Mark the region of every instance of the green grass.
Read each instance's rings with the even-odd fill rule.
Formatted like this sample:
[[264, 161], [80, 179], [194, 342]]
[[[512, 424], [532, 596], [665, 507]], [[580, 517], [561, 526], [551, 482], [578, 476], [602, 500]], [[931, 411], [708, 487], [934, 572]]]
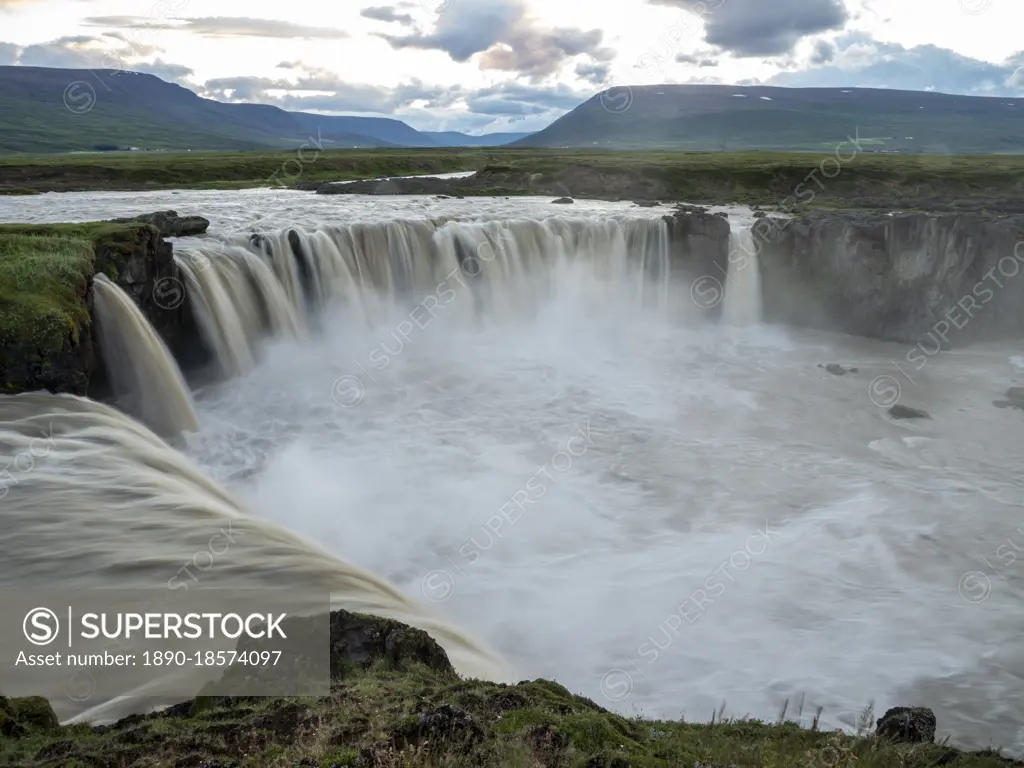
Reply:
[[942, 744], [894, 745], [861, 735], [821, 731], [781, 719], [776, 724], [747, 720], [694, 723], [626, 718], [606, 710], [552, 682], [541, 679], [508, 687], [479, 681], [460, 681], [418, 665], [397, 672], [380, 662], [364, 672], [353, 672], [333, 687], [331, 697], [318, 699], [291, 698], [214, 700], [198, 699], [168, 715], [136, 718], [100, 733], [85, 725], [39, 729], [19, 739], [0, 739], [0, 763], [28, 768], [59, 765], [63, 767], [104, 765], [143, 768], [202, 765], [212, 768], [324, 768], [359, 765], [395, 766], [608, 767], [655, 768], [734, 765], [746, 768], [931, 768], [940, 764], [956, 768], [993, 768], [1014, 764], [993, 752], [966, 754]]
[[45, 356], [60, 351], [69, 338], [76, 343], [81, 329], [90, 323], [86, 297], [88, 283], [96, 272], [102, 271], [114, 278], [136, 247], [140, 237], [156, 231], [147, 225], [95, 222], [71, 224], [0, 224], [0, 344], [23, 346]]
[[534, 172], [558, 177], [583, 170], [614, 177], [650, 180], [650, 186], [677, 201], [776, 204], [805, 190], [809, 206], [831, 201], [838, 205], [859, 198], [900, 201], [915, 201], [992, 198], [1018, 199], [1024, 191], [1024, 155], [898, 155], [858, 154], [836, 171], [834, 148], [818, 153], [760, 152], [671, 152], [534, 149], [457, 149], [395, 149], [306, 152], [301, 160], [297, 152], [184, 152], [0, 157], [0, 191], [31, 190], [52, 191], [123, 189], [267, 187], [391, 176], [486, 170], [509, 175], [505, 184], [489, 184], [487, 194], [524, 194], [522, 180]]
[[62, 191], [102, 189], [230, 188], [289, 186], [299, 182], [359, 179], [383, 176], [429, 174], [474, 170], [489, 161], [487, 151], [458, 149], [318, 151], [308, 148], [302, 151], [258, 152], [147, 152], [50, 155], [0, 155], [0, 190], [33, 189], [44, 191]]
[[57, 352], [69, 337], [77, 342], [79, 329], [90, 321], [85, 299], [86, 287], [94, 271], [94, 251], [90, 241], [63, 236], [14, 235], [0, 235], [0, 343], [31, 346], [43, 352]]

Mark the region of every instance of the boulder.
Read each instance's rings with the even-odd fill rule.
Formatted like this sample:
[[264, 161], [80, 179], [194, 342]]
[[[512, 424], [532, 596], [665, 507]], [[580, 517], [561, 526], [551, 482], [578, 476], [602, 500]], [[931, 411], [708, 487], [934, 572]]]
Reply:
[[893, 419], [931, 419], [930, 415], [925, 411], [898, 404], [893, 406], [888, 410]]
[[180, 216], [174, 211], [161, 211], [137, 216], [132, 218], [113, 219], [114, 223], [145, 223], [156, 227], [163, 238], [196, 236], [206, 233], [210, 223], [208, 219], [198, 216]]
[[896, 743], [934, 743], [936, 728], [936, 719], [932, 710], [925, 708], [917, 708], [897, 707], [889, 709], [877, 722], [876, 733], [877, 738]]
[[[338, 610], [329, 615], [330, 681], [339, 681], [351, 676], [356, 669], [364, 670], [380, 662], [399, 672], [419, 663], [446, 678], [457, 679], [457, 675], [444, 649], [424, 631], [392, 620]], [[268, 667], [254, 667], [236, 664], [228, 668], [218, 683], [210, 683], [199, 695], [216, 697], [229, 690], [237, 696], [247, 691], [293, 690], [297, 679], [322, 673], [316, 659], [310, 659], [310, 649], [322, 648], [324, 639], [324, 616], [289, 616], [278, 625], [287, 639], [263, 640], [242, 636], [235, 645], [239, 655], [262, 651], [282, 651], [279, 663]]]
[[551, 202], [554, 204], [573, 204], [574, 200], [569, 197], [563, 197], [555, 199]]
[[838, 364], [831, 363], [823, 366], [819, 364], [818, 368], [824, 368], [828, 373], [839, 376], [845, 375], [847, 373], [857, 373], [859, 369], [851, 367], [847, 369]]

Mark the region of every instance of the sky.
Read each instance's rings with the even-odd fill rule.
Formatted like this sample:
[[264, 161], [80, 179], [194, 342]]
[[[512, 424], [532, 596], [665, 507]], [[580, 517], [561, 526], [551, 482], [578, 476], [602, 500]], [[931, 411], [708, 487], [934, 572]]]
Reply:
[[293, 0], [271, 3], [258, 0], [0, 0], [0, 65], [129, 70], [150, 73], [217, 100], [268, 103], [290, 110], [397, 117], [420, 130], [459, 130], [471, 133], [537, 130], [602, 90], [613, 87], [667, 83], [901, 88], [963, 94], [1024, 97], [1024, 0], [397, 0]]

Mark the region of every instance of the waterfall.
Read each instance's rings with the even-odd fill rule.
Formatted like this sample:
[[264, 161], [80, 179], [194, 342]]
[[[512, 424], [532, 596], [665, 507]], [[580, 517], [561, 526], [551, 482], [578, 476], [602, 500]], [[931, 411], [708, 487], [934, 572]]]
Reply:
[[310, 233], [296, 227], [269, 234], [248, 236], [185, 251], [176, 255], [202, 332], [226, 377], [244, 375], [256, 365], [263, 338], [280, 335], [298, 337], [316, 330], [318, 311], [335, 303], [352, 308], [370, 324], [394, 315], [394, 308], [469, 291], [473, 299], [459, 304], [478, 313], [482, 307], [499, 316], [536, 309], [555, 290], [575, 290], [570, 271], [583, 265], [596, 276], [608, 297], [626, 292], [639, 305], [665, 311], [669, 304], [669, 231], [664, 219], [615, 216], [599, 219], [559, 217], [484, 221], [405, 220], [326, 227]]
[[177, 365], [165, 344], [130, 297], [101, 272], [93, 279], [93, 302], [99, 340], [109, 379], [120, 404], [125, 411], [135, 415], [159, 434], [168, 437], [198, 430], [198, 420], [189, 390]]
[[[0, 558], [5, 563], [0, 588], [151, 590], [158, 596], [168, 589], [169, 580], [197, 553], [209, 553], [211, 537], [228, 526], [233, 533], [226, 545], [216, 544], [217, 559], [201, 573], [202, 586], [241, 590], [324, 589], [333, 606], [399, 620], [427, 631], [445, 648], [454, 666], [463, 675], [512, 683], [509, 672], [494, 654], [383, 580], [336, 557], [311, 542], [264, 521], [249, 517], [231, 494], [203, 474], [195, 464], [142, 425], [113, 408], [76, 396], [33, 393], [0, 398], [0, 455], [34, 457], [33, 468], [6, 486], [3, 507], [5, 536], [0, 537]], [[63, 690], [41, 691], [67, 717], [110, 719], [138, 710], [144, 689], [108, 703], [74, 706]]]
[[756, 325], [762, 321], [760, 269], [757, 256], [757, 245], [754, 240], [751, 228], [746, 225], [732, 228], [730, 236], [726, 286], [722, 313], [724, 322], [731, 325], [742, 326]]

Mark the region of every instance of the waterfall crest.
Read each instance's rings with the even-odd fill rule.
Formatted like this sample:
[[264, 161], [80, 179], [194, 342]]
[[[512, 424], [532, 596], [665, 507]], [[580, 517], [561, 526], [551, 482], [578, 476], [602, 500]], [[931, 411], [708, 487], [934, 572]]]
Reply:
[[[510, 673], [493, 653], [432, 614], [387, 582], [328, 553], [313, 543], [264, 521], [249, 517], [232, 495], [202, 473], [194, 463], [141, 424], [113, 408], [76, 396], [33, 393], [0, 398], [0, 454], [34, 456], [33, 469], [7, 487], [4, 502], [5, 537], [0, 538], [0, 555], [6, 563], [2, 576], [4, 588], [147, 589], [167, 591], [169, 582], [196, 552], [207, 552], [211, 538], [230, 524], [232, 532], [228, 549], [201, 575], [203, 586], [236, 589], [321, 589], [330, 593], [333, 606], [395, 619], [425, 630], [443, 646], [460, 674], [498, 681], [510, 681]], [[131, 697], [76, 715], [98, 719], [138, 710]], [[62, 690], [49, 697], [59, 704], [70, 706]]]
[[130, 297], [104, 274], [96, 274], [93, 283], [93, 300], [99, 340], [110, 381], [120, 404], [124, 410], [135, 415], [161, 436], [168, 437], [198, 430], [198, 419], [189, 389], [173, 357], [160, 337]]
[[760, 268], [758, 261], [758, 250], [750, 226], [733, 226], [730, 236], [726, 286], [722, 312], [724, 323], [737, 326], [747, 326], [760, 324], [762, 316], [762, 308]]
[[449, 292], [468, 292], [474, 295], [467, 308], [485, 306], [497, 315], [536, 307], [555, 287], [563, 270], [585, 261], [612, 294], [629, 293], [637, 303], [664, 308], [669, 302], [669, 227], [663, 219], [614, 216], [601, 219], [559, 217], [484, 221], [407, 220], [334, 226], [308, 232], [296, 227], [265, 235], [246, 236], [181, 252], [177, 256], [201, 330], [225, 376], [244, 375], [258, 363], [261, 340], [268, 336], [300, 337], [316, 331], [318, 311], [333, 304], [346, 305], [371, 324], [391, 316], [396, 306]]

